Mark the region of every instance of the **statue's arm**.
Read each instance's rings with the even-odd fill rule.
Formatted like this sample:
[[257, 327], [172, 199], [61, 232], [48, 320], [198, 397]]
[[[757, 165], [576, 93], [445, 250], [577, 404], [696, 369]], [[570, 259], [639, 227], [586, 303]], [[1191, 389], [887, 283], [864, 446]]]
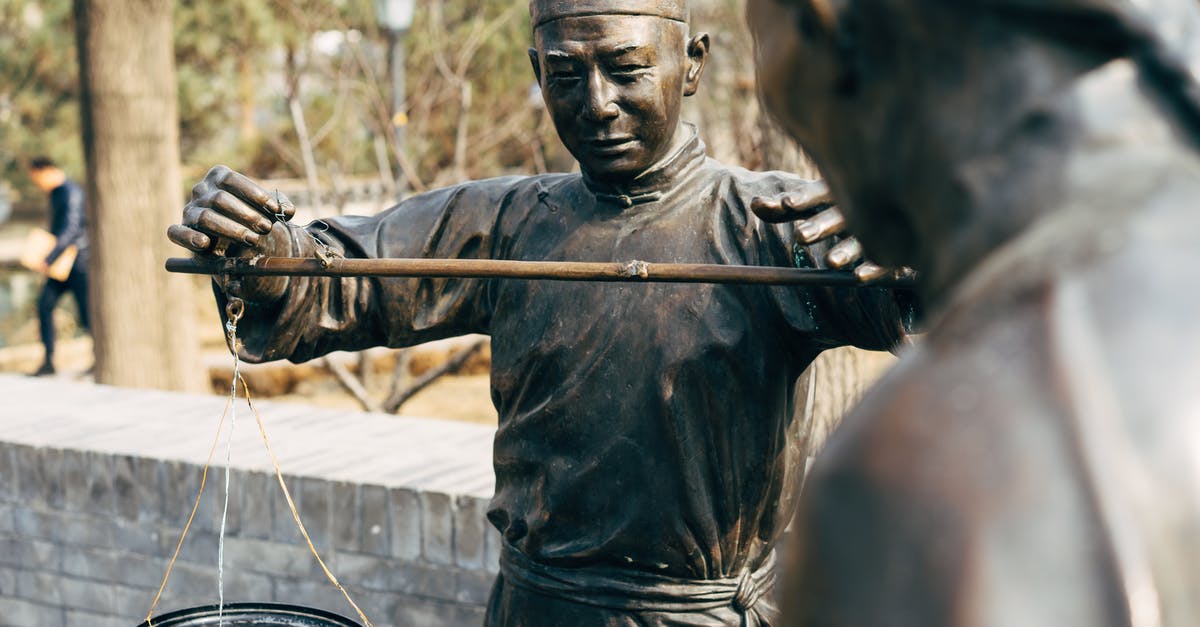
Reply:
[[[202, 256], [246, 256], [256, 254], [314, 257], [324, 254], [352, 258], [484, 258], [492, 256], [497, 226], [516, 179], [496, 179], [465, 184], [415, 196], [376, 216], [348, 216], [322, 219], [302, 228], [286, 223], [284, 211], [270, 204], [290, 205], [268, 191], [235, 188], [233, 193], [202, 194], [185, 208], [183, 224], [171, 228], [170, 239]], [[466, 333], [486, 333], [490, 312], [484, 298], [485, 281], [466, 279], [418, 279], [355, 277], [272, 277], [263, 279], [247, 278], [232, 287], [216, 280], [213, 285], [223, 313], [227, 295], [244, 299], [247, 312], [238, 325], [245, 359], [253, 361], [284, 359], [303, 361], [337, 350], [357, 350], [373, 346], [403, 346]], [[263, 198], [262, 206], [251, 205], [253, 219], [243, 220], [242, 244], [224, 249], [219, 245], [221, 238], [235, 238], [217, 228], [241, 214], [251, 214], [246, 205], [257, 195]], [[245, 187], [247, 178], [225, 172], [224, 181]]]

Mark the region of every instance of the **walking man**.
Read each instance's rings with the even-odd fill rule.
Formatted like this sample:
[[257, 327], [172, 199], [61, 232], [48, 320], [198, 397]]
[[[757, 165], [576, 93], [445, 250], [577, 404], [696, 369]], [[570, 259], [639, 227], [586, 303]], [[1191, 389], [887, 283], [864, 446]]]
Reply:
[[72, 245], [76, 251], [75, 262], [66, 280], [58, 280], [48, 276], [37, 302], [40, 335], [44, 348], [44, 359], [40, 367], [32, 374], [36, 376], [52, 375], [56, 372], [53, 361], [56, 336], [53, 317], [54, 310], [64, 293], [71, 292], [76, 300], [81, 328], [89, 330], [88, 291], [88, 245], [84, 193], [78, 184], [68, 179], [64, 171], [50, 158], [36, 157], [30, 161], [29, 174], [32, 181], [40, 190], [49, 193], [50, 231], [56, 238], [56, 243], [45, 259], [42, 269], [44, 274]]

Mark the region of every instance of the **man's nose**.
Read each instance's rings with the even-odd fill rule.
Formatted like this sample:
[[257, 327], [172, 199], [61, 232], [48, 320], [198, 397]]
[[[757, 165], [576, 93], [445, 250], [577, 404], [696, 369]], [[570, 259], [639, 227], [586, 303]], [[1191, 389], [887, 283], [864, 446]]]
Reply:
[[608, 121], [617, 118], [620, 112], [616, 100], [617, 89], [615, 85], [605, 77], [597, 67], [588, 73], [586, 101], [583, 110], [583, 117], [590, 121]]

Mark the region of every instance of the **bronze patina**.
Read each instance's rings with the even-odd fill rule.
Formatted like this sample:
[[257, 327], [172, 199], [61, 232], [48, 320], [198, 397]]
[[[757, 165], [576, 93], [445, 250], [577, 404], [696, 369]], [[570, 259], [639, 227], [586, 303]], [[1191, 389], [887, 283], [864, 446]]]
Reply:
[[[492, 397], [500, 417], [493, 454], [497, 488], [487, 516], [504, 538], [501, 572], [490, 599], [487, 624], [512, 626], [679, 625], [775, 625], [773, 546], [790, 519], [804, 460], [803, 420], [793, 419], [796, 380], [821, 350], [844, 344], [886, 350], [901, 340], [906, 310], [889, 290], [848, 287], [592, 283], [455, 277], [245, 276], [229, 289], [246, 302], [238, 330], [246, 360], [306, 360], [332, 351], [407, 345], [459, 334], [482, 333], [492, 337]], [[226, 257], [315, 257], [351, 260], [407, 258], [536, 262], [628, 262], [823, 268], [828, 242], [795, 247], [793, 226], [762, 223], [750, 211], [825, 199], [824, 186], [780, 173], [754, 173], [709, 159], [695, 128], [680, 121], [681, 100], [697, 91], [708, 55], [709, 36], [690, 33], [684, 1], [655, 0], [565, 2], [545, 0], [530, 5], [535, 29], [530, 59], [559, 134], [583, 172], [474, 181], [416, 196], [377, 216], [328, 218], [322, 228], [306, 230], [286, 224], [291, 205], [239, 174], [218, 166], [197, 187], [170, 237], [206, 263]]]
[[799, 520], [795, 578], [787, 586], [788, 624], [810, 627], [1063, 626], [1183, 627], [1200, 624], [1200, 287], [1200, 83], [1196, 78], [1200, 4], [1189, 0], [998, 0], [959, 2], [924, 0], [753, 0], [751, 10], [766, 101], [816, 158], [868, 254], [887, 263], [912, 265], [920, 274], [919, 289], [934, 308], [928, 334], [847, 418], [813, 469]]

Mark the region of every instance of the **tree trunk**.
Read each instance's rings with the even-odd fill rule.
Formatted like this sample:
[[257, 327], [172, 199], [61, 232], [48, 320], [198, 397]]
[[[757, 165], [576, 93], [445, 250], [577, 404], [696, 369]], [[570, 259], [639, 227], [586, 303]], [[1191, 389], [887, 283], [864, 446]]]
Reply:
[[[863, 351], [849, 346], [823, 352], [800, 380], [800, 386], [811, 386], [810, 390], [798, 390], [796, 407], [798, 412], [812, 411], [812, 416], [798, 416], [809, 423], [808, 443], [811, 454], [815, 454], [844, 416], [857, 402], [871, 385], [895, 360], [889, 353]], [[807, 178], [819, 178], [820, 174], [811, 160], [766, 114], [759, 114], [760, 146], [764, 168], [791, 172]]]
[[205, 384], [194, 333], [192, 298], [196, 286], [189, 278], [165, 273], [162, 262], [177, 251], [165, 238], [166, 227], [177, 220], [182, 203], [176, 83], [173, 53], [171, 0], [74, 0], [80, 70], [83, 139], [87, 168], [87, 199], [92, 260], [91, 291], [97, 381], [117, 385], [182, 390], [202, 390]]

